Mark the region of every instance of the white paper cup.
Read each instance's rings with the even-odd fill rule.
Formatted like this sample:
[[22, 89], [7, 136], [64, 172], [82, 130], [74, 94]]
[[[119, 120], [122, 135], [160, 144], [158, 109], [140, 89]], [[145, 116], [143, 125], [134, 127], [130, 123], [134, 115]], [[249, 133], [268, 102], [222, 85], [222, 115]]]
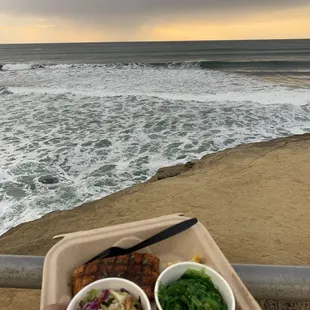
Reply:
[[155, 288], [154, 295], [155, 293], [155, 299], [158, 310], [166, 310], [161, 307], [158, 296], [159, 288], [160, 284], [163, 284], [165, 286], [169, 285], [175, 282], [184, 274], [186, 270], [190, 269], [199, 270], [204, 269], [205, 272], [211, 279], [216, 288], [217, 288], [228, 306], [228, 310], [235, 310], [235, 299], [232, 290], [226, 280], [217, 272], [208, 266], [192, 262], [181, 262], [183, 263], [178, 263], [171, 266], [164, 270], [160, 275], [156, 283]]
[[151, 310], [151, 305], [149, 300], [147, 296], [143, 290], [139, 286], [132, 282], [128, 280], [120, 278], [106, 278], [94, 282], [90, 284], [77, 293], [71, 301], [67, 309], [68, 310], [74, 310], [78, 309], [78, 306], [81, 300], [82, 300], [86, 297], [88, 292], [93, 289], [102, 290], [107, 289], [111, 289], [119, 291], [121, 288], [125, 289], [137, 299], [141, 298], [141, 302], [142, 304], [143, 310]]

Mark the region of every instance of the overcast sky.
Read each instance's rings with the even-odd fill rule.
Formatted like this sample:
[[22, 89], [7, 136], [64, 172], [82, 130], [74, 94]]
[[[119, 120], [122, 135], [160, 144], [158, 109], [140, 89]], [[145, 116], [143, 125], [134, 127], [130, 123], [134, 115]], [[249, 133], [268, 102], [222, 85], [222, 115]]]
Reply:
[[201, 39], [235, 39], [258, 38], [293, 38], [310, 37], [310, 0], [304, 0], [0, 0], [0, 42], [53, 42], [76, 41], [113, 41], [144, 40], [178, 40]]

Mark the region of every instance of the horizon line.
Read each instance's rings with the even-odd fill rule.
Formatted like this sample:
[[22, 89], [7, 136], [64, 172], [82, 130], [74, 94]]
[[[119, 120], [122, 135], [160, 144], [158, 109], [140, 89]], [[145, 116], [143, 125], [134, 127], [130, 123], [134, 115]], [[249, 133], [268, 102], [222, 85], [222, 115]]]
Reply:
[[0, 45], [22, 45], [49, 44], [104, 44], [127, 43], [175, 43], [180, 42], [178, 43], [191, 42], [227, 42], [232, 41], [236, 42], [241, 41], [277, 41], [300, 40], [310, 40], [310, 36], [309, 38], [276, 38], [270, 39], [270, 38], [248, 39], [219, 39], [209, 40], [205, 39], [197, 40], [156, 40], [154, 41], [150, 40], [126, 41], [87, 41], [65, 42], [30, 42], [24, 43], [26, 42], [4, 43], [0, 43]]

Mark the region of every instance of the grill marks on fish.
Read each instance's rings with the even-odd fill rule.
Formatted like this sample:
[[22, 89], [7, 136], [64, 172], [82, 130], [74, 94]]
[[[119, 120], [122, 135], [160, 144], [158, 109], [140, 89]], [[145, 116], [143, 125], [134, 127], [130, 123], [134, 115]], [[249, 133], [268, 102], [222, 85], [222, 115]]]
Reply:
[[72, 284], [73, 294], [76, 295], [82, 288], [95, 281], [103, 278], [112, 277], [117, 277], [127, 279], [139, 285], [145, 292], [149, 299], [154, 299], [154, 287], [159, 274], [159, 258], [151, 254], [133, 253], [131, 254], [108, 258], [99, 259], [88, 264], [85, 264], [75, 269], [72, 278]]

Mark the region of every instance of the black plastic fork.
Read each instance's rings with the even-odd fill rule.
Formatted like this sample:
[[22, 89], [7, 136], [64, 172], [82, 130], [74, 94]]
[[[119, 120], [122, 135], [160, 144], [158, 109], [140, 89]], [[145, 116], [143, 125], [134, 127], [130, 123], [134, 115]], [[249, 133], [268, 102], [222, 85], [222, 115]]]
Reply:
[[193, 219], [186, 220], [180, 223], [174, 225], [160, 232], [130, 248], [111, 247], [103, 251], [94, 257], [85, 264], [87, 264], [95, 260], [103, 258], [112, 257], [116, 256], [129, 254], [135, 252], [144, 248], [151, 245], [167, 239], [184, 231], [188, 229], [194, 225], [198, 222], [197, 218], [191, 218]]

